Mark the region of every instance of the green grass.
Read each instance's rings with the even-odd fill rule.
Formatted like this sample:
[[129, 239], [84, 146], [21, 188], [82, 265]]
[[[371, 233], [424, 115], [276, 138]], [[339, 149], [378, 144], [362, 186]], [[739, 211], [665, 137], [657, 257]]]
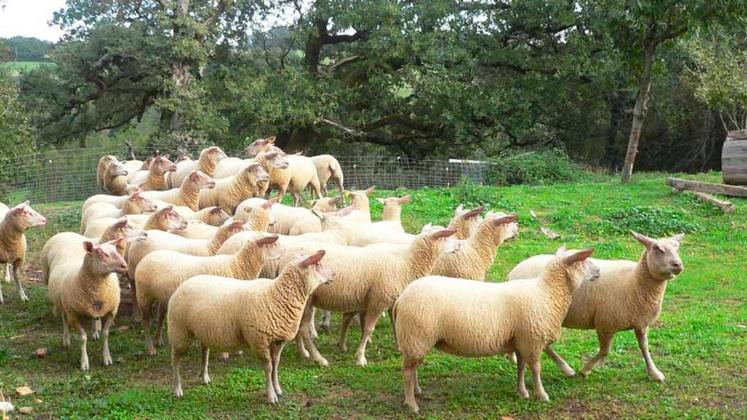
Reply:
[[[642, 249], [625, 231], [631, 228], [650, 235], [688, 232], [681, 251], [686, 270], [669, 285], [661, 317], [649, 334], [652, 356], [668, 380], [663, 384], [650, 382], [632, 331], [618, 333], [606, 365], [595, 370], [587, 379], [566, 379], [550, 359], [543, 357], [543, 381], [552, 401], [520, 400], [515, 391], [515, 367], [504, 358], [461, 359], [433, 351], [419, 374], [426, 393], [419, 403], [423, 414], [439, 418], [488, 417], [668, 417], [745, 418], [747, 411], [747, 201], [734, 199], [738, 210], [729, 216], [687, 195], [673, 195], [663, 181], [665, 174], [639, 176], [633, 185], [621, 185], [615, 181], [530, 187], [520, 186], [501, 188], [462, 186], [456, 188], [409, 191], [415, 199], [402, 213], [406, 228], [415, 232], [426, 222], [446, 224], [459, 201], [519, 213], [522, 229], [519, 238], [501, 247], [489, 279], [499, 282], [517, 262], [533, 254], [551, 252], [564, 242], [573, 247], [595, 245], [597, 257], [637, 259]], [[354, 349], [342, 355], [333, 345], [336, 334], [321, 334], [319, 348], [331, 362], [331, 368], [323, 369], [297, 356], [294, 343], [286, 346], [280, 374], [286, 394], [276, 408], [264, 403], [264, 375], [256, 359], [248, 355], [232, 356], [231, 362], [212, 361], [211, 386], [198, 385], [198, 351], [196, 347], [184, 363], [185, 397], [179, 401], [172, 396], [168, 348], [161, 349], [155, 358], [144, 356], [141, 328], [127, 317], [120, 317], [110, 339], [115, 366], [102, 367], [100, 342], [89, 342], [90, 373], [78, 371], [79, 355], [76, 338], [71, 351], [62, 351], [60, 319], [52, 316], [43, 285], [32, 284], [30, 304], [20, 305], [13, 286], [5, 286], [6, 304], [0, 308], [0, 389], [7, 397], [17, 386], [30, 385], [37, 393], [28, 397], [13, 397], [16, 406], [32, 406], [37, 416], [150, 418], [239, 417], [255, 418], [284, 417], [409, 417], [402, 403], [401, 359], [394, 349], [388, 317], [380, 322], [368, 350], [369, 367], [355, 367]], [[575, 369], [597, 350], [594, 332], [567, 330], [555, 347]], [[45, 238], [58, 229], [77, 229], [77, 202], [40, 207], [51, 219], [51, 227], [30, 234], [31, 250], [39, 250]], [[531, 208], [563, 237], [561, 241], [549, 241], [538, 230], [539, 224], [528, 215]], [[31, 354], [42, 345], [51, 351], [46, 359], [37, 359]], [[380, 205], [374, 203], [374, 217], [381, 213]], [[716, 179], [718, 174], [706, 174], [700, 179]], [[360, 336], [354, 330], [349, 344]]]
[[19, 61], [17, 62], [10, 62], [0, 63], [0, 66], [15, 70], [26, 70], [24, 71], [31, 70], [37, 68], [41, 66], [50, 65], [55, 65], [54, 63], [48, 62]]

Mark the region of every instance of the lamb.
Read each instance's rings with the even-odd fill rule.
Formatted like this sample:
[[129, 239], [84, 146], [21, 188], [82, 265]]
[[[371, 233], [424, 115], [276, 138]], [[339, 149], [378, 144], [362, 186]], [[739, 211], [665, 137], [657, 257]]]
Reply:
[[118, 160], [115, 156], [111, 155], [103, 155], [99, 160], [97, 165], [96, 178], [98, 188], [101, 190], [108, 191], [104, 186], [105, 175], [109, 166], [113, 162], [118, 162]]
[[248, 166], [236, 175], [230, 177], [217, 180], [214, 188], [209, 190], [201, 190], [199, 200], [199, 208], [203, 208], [211, 206], [219, 206], [225, 211], [230, 214], [234, 214], [236, 207], [244, 200], [250, 197], [257, 195], [260, 183], [265, 182], [269, 179], [267, 172], [258, 164], [253, 164]]
[[[317, 350], [312, 340], [312, 326], [313, 307], [345, 313], [347, 322], [343, 323], [341, 335], [345, 335], [354, 314], [358, 313], [362, 321], [362, 337], [356, 355], [358, 365], [363, 366], [367, 365], [366, 346], [380, 316], [391, 307], [403, 289], [411, 282], [430, 273], [440, 255], [446, 251], [446, 239], [456, 232], [452, 229], [445, 229], [421, 235], [411, 245], [395, 247], [370, 249], [337, 245], [324, 245], [328, 255], [325, 263], [336, 272], [336, 282], [314, 293], [304, 314], [298, 340], [300, 354], [307, 356], [304, 346], [308, 347], [308, 352], [315, 361], [323, 366], [327, 366], [328, 362]], [[281, 268], [293, 255], [289, 253], [279, 261]], [[342, 349], [346, 346], [342, 338], [339, 345]]]
[[166, 190], [169, 188], [166, 182], [166, 173], [174, 171], [176, 169], [176, 165], [169, 160], [169, 155], [160, 155], [154, 157], [150, 164], [148, 171], [139, 171], [129, 182], [133, 184], [139, 185], [143, 191]]
[[[10, 273], [9, 266], [12, 265], [12, 276], [15, 281], [21, 302], [29, 301], [20, 276], [22, 265], [25, 259], [27, 247], [25, 232], [30, 228], [46, 225], [47, 219], [31, 208], [28, 200], [10, 209], [4, 204], [0, 202], [0, 264], [4, 264], [6, 269], [6, 282], [10, 282]], [[5, 303], [0, 285], [0, 304]]]
[[247, 242], [239, 252], [233, 255], [220, 255], [199, 257], [168, 250], [161, 250], [148, 254], [139, 264], [135, 274], [138, 306], [141, 313], [147, 353], [154, 356], [156, 351], [150, 331], [151, 309], [153, 304], [158, 304], [158, 316], [156, 337], [158, 344], [162, 345], [162, 328], [165, 318], [168, 301], [171, 296], [181, 284], [190, 278], [199, 275], [211, 275], [248, 280], [257, 278], [266, 259], [278, 259], [284, 250], [276, 245], [278, 237], [266, 235], [254, 241]]
[[[610, 350], [613, 338], [617, 332], [631, 329], [635, 331], [641, 353], [646, 364], [648, 375], [652, 380], [663, 382], [665, 377], [654, 364], [648, 349], [648, 328], [658, 318], [668, 282], [673, 279], [685, 269], [678, 251], [685, 234], [679, 234], [669, 238], [653, 239], [633, 231], [633, 236], [646, 247], [638, 262], [623, 260], [592, 260], [600, 269], [599, 281], [592, 283], [584, 283], [574, 295], [572, 304], [563, 322], [563, 327], [577, 329], [596, 329], [601, 349], [593, 358], [586, 363], [580, 372], [582, 376], [587, 376], [597, 364], [604, 361]], [[525, 278], [541, 270], [547, 264], [548, 258], [544, 255], [537, 255], [521, 262], [508, 274], [508, 281]], [[549, 345], [546, 350], [567, 376], [574, 376], [575, 372]]]
[[96, 220], [104, 218], [119, 218], [126, 215], [132, 215], [152, 212], [156, 211], [156, 206], [144, 193], [136, 192], [129, 195], [120, 208], [108, 203], [95, 203], [88, 207], [83, 213], [81, 217], [81, 233], [86, 232], [86, 227]]
[[135, 274], [138, 265], [146, 255], [158, 250], [170, 250], [190, 255], [199, 256], [215, 255], [219, 248], [227, 238], [243, 229], [244, 224], [241, 220], [223, 225], [211, 239], [189, 239], [170, 233], [157, 230], [147, 230], [148, 238], [141, 243], [134, 244], [130, 247], [128, 255], [128, 277], [133, 296], [133, 306], [137, 305], [136, 297], [137, 295]]
[[319, 263], [326, 252], [321, 250], [311, 255], [303, 255], [294, 260], [275, 280], [263, 279], [250, 282], [215, 276], [196, 276], [184, 282], [170, 298], [168, 310], [168, 334], [172, 349], [172, 362], [174, 373], [174, 392], [177, 397], [183, 396], [180, 372], [181, 359], [189, 348], [194, 337], [200, 341], [202, 350], [202, 364], [201, 379], [206, 384], [211, 382], [208, 372], [209, 350], [228, 350], [243, 345], [248, 346], [262, 361], [266, 376], [267, 401], [274, 405], [282, 393], [278, 377], [280, 356], [286, 342], [296, 336], [304, 309], [310, 295], [335, 274]]
[[529, 398], [524, 381], [524, 373], [527, 363], [533, 372], [535, 393], [540, 400], [550, 400], [541, 383], [540, 355], [545, 346], [561, 337], [561, 323], [571, 303], [573, 293], [582, 282], [595, 280], [599, 275], [599, 270], [588, 258], [594, 249], [570, 252], [561, 247], [554, 259], [538, 277], [514, 283], [500, 283], [482, 282], [438, 276], [427, 276], [412, 283], [404, 290], [395, 303], [392, 314], [395, 326], [397, 342], [403, 355], [403, 370], [405, 381], [405, 402], [414, 413], [419, 411], [414, 392], [420, 393], [416, 370], [433, 347], [451, 354], [468, 357], [481, 357], [517, 351], [518, 377], [517, 390], [521, 397]]
[[194, 171], [199, 171], [208, 176], [212, 177], [215, 172], [218, 162], [227, 157], [224, 151], [218, 146], [212, 146], [202, 150], [197, 161], [189, 159], [180, 161], [176, 163], [176, 170], [167, 175], [167, 182], [170, 188], [175, 188], [182, 185], [183, 180], [189, 176]]
[[103, 190], [111, 194], [118, 195], [126, 195], [128, 190], [133, 187], [127, 181], [127, 177], [128, 173], [120, 162], [114, 161], [107, 166], [103, 177], [103, 181], [101, 186]]
[[476, 231], [469, 239], [464, 240], [456, 252], [441, 256], [433, 270], [432, 274], [442, 276], [484, 281], [488, 271], [494, 262], [497, 248], [505, 241], [515, 236], [518, 232], [517, 216], [494, 213], [481, 222]]
[[56, 312], [62, 313], [63, 329], [63, 346], [67, 349], [70, 345], [70, 327], [78, 330], [81, 340], [81, 369], [85, 371], [89, 369], [89, 362], [87, 352], [87, 334], [81, 322], [86, 319], [102, 319], [103, 353], [103, 364], [107, 366], [113, 364], [108, 342], [109, 330], [116, 316], [120, 299], [119, 282], [116, 273], [124, 273], [127, 269], [127, 265], [117, 249], [123, 247], [124, 238], [114, 241], [96, 245], [89, 241], [84, 242], [85, 257], [81, 260], [77, 259], [67, 260], [54, 265], [49, 275], [48, 294]]
[[200, 211], [200, 198], [202, 190], [215, 188], [216, 184], [215, 179], [196, 169], [183, 178], [180, 187], [163, 191], [146, 191], [141, 194], [153, 200], [157, 200], [177, 206], [181, 206], [186, 207], [193, 211]]
[[374, 185], [364, 190], [346, 191], [345, 195], [351, 198], [351, 204], [354, 208], [354, 210], [350, 215], [346, 217], [346, 220], [358, 222], [371, 222], [369, 196], [375, 189]]
[[334, 179], [340, 189], [340, 194], [344, 194], [344, 189], [343, 182], [344, 178], [341, 166], [338, 161], [334, 156], [327, 154], [310, 157], [316, 168], [317, 174], [320, 184], [322, 195], [327, 196], [328, 194], [327, 184], [330, 179]]
[[[309, 210], [304, 208], [286, 206], [281, 204], [277, 204], [272, 207], [272, 215], [274, 222], [269, 229], [270, 232], [286, 235], [298, 235], [303, 233], [316, 232], [322, 232], [320, 219]], [[311, 209], [320, 212], [326, 212], [335, 210], [335, 204], [343, 200], [341, 196], [336, 198], [323, 198], [316, 201]], [[237, 215], [244, 213], [244, 209], [249, 206], [256, 206], [266, 201], [260, 198], [249, 198], [241, 203], [236, 210]]]

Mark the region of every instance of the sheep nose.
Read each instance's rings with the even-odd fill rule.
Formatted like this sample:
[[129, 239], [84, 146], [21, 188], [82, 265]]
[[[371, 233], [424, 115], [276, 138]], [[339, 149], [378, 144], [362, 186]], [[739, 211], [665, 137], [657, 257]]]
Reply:
[[676, 261], [672, 263], [673, 268], [673, 272], [677, 273], [678, 274], [682, 272], [683, 270], [683, 266], [682, 262], [678, 261]]

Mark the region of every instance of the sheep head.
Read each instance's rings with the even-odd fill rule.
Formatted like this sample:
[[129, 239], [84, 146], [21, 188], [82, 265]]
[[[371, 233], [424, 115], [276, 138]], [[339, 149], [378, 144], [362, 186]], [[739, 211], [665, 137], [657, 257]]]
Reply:
[[29, 204], [29, 200], [17, 205], [6, 214], [6, 220], [10, 219], [14, 224], [23, 230], [39, 226], [43, 226], [47, 223], [47, 219], [32, 208]]
[[293, 265], [294, 268], [299, 271], [304, 281], [307, 295], [313, 293], [316, 288], [323, 284], [331, 282], [334, 277], [334, 271], [320, 263], [326, 252], [324, 250], [320, 250], [311, 255], [306, 254], [302, 254], [298, 257]]
[[114, 237], [119, 238], [123, 238], [127, 243], [138, 242], [143, 242], [147, 237], [147, 232], [141, 228], [132, 224], [125, 216], [113, 223], [112, 228]]
[[264, 254], [265, 260], [277, 260], [285, 254], [286, 250], [283, 246], [278, 243], [279, 235], [271, 235], [269, 236], [262, 237], [254, 241], [254, 243]]
[[125, 249], [127, 241], [122, 238], [96, 245], [89, 241], [86, 241], [82, 244], [88, 257], [91, 258], [91, 270], [97, 274], [104, 275], [111, 273], [123, 273], [127, 271], [127, 264], [120, 253], [120, 249]]
[[674, 278], [684, 270], [684, 266], [679, 254], [680, 245], [685, 235], [681, 233], [668, 238], [657, 239], [653, 239], [639, 233], [631, 231], [632, 235], [642, 244], [646, 247], [646, 261], [649, 272], [653, 277], [658, 279], [669, 280]]
[[215, 188], [216, 184], [215, 180], [211, 177], [199, 170], [196, 170], [191, 172], [187, 178], [182, 182], [182, 186], [187, 182], [195, 186], [199, 189], [211, 189]]
[[554, 261], [549, 263], [542, 276], [551, 281], [557, 281], [559, 273], [571, 291], [575, 291], [584, 281], [594, 281], [598, 279], [600, 274], [600, 270], [589, 258], [595, 249], [589, 248], [581, 250], [567, 250], [565, 246], [561, 246], [556, 252]]

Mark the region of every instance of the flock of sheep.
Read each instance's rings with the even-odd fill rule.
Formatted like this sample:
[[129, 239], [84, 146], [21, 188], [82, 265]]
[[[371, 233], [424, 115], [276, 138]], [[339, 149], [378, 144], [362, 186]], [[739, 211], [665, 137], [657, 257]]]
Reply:
[[[51, 237], [41, 250], [41, 270], [54, 311], [62, 316], [63, 347], [70, 346], [70, 328], [81, 336], [81, 370], [89, 369], [86, 323], [91, 322], [92, 338], [103, 338], [103, 365], [113, 364], [108, 344], [109, 331], [120, 305], [119, 275], [126, 278], [132, 291], [134, 316], [142, 320], [147, 354], [164, 344], [163, 327], [166, 322], [174, 373], [174, 393], [182, 397], [180, 361], [195, 339], [202, 348], [201, 381], [209, 384], [208, 363], [210, 350], [226, 353], [241, 346], [250, 348], [265, 365], [267, 401], [275, 404], [282, 392], [277, 373], [284, 344], [294, 339], [300, 354], [325, 367], [329, 364], [316, 346], [315, 309], [324, 311], [320, 328], [330, 328], [330, 312], [343, 314], [338, 349], [347, 351], [346, 334], [357, 315], [363, 333], [355, 354], [358, 365], [367, 365], [366, 348], [379, 318], [389, 312], [398, 351], [402, 353], [406, 404], [417, 413], [416, 395], [421, 391], [416, 370], [433, 347], [465, 358], [506, 354], [518, 364], [517, 392], [527, 399], [524, 375], [527, 364], [532, 371], [537, 399], [549, 400], [540, 379], [540, 356], [544, 350], [569, 377], [576, 373], [550, 346], [560, 335], [563, 328], [596, 329], [601, 349], [579, 372], [585, 376], [608, 355], [613, 337], [618, 331], [634, 329], [650, 378], [659, 381], [665, 380], [648, 353], [647, 329], [659, 314], [667, 283], [684, 269], [678, 251], [683, 235], [656, 240], [634, 232], [633, 236], [645, 247], [639, 261], [591, 259], [593, 249], [573, 250], [560, 249], [553, 255], [532, 256], [515, 267], [503, 283], [483, 282], [501, 244], [519, 234], [515, 215], [458, 207], [448, 227], [426, 225], [418, 235], [405, 232], [400, 221], [402, 207], [411, 201], [411, 196], [378, 199], [384, 206], [382, 221], [371, 221], [368, 196], [374, 189], [344, 192], [341, 165], [331, 155], [308, 157], [284, 154], [271, 138], [256, 140], [247, 147], [248, 159], [230, 158], [218, 147], [205, 148], [196, 161], [185, 158], [174, 163], [166, 156], [156, 156], [148, 161], [120, 161], [114, 156], [102, 156], [97, 171], [98, 186], [108, 194], [95, 195], [84, 201], [80, 233], [64, 232]], [[6, 278], [14, 277], [22, 301], [28, 300], [18, 275], [26, 252], [25, 230], [47, 222], [25, 202], [11, 209], [0, 205], [0, 263], [7, 263]], [[282, 196], [289, 191], [299, 206], [303, 190], [312, 189], [315, 198], [311, 209], [281, 205]], [[343, 196], [328, 198], [326, 184], [334, 179]], [[347, 195], [351, 205], [338, 210]], [[273, 199], [266, 199], [273, 188], [279, 191]], [[157, 318], [155, 334], [151, 333], [153, 317]]]

